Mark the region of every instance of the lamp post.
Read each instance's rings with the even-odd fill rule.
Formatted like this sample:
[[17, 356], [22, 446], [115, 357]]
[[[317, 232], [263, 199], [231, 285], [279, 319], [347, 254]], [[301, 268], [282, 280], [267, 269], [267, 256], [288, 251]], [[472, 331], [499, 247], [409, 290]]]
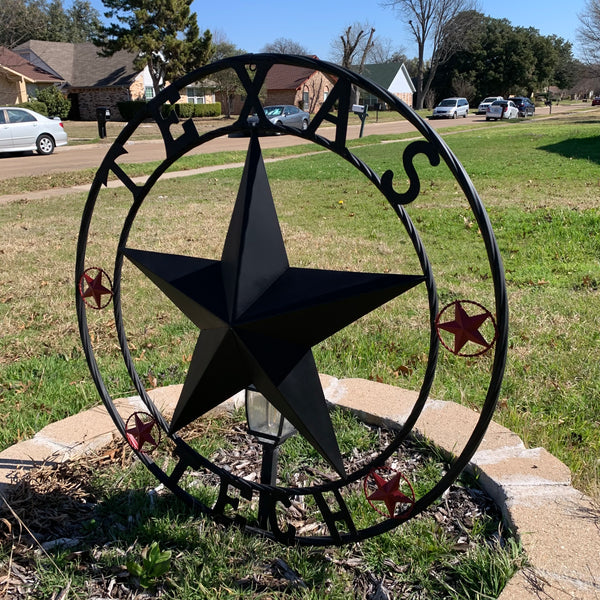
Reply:
[[[263, 448], [261, 467], [260, 483], [272, 486], [276, 485], [279, 446], [295, 432], [293, 425], [259, 392], [252, 387], [245, 390], [245, 398], [246, 415], [249, 433], [255, 436]], [[259, 527], [267, 528], [269, 507], [266, 501], [266, 495], [262, 493], [259, 496], [258, 519]]]

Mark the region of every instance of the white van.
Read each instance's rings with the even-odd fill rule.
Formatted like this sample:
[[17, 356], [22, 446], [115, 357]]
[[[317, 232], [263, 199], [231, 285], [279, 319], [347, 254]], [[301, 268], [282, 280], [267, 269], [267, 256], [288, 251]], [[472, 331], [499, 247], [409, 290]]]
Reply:
[[450, 118], [467, 117], [469, 110], [469, 104], [466, 98], [454, 97], [452, 98], [448, 98], [443, 100], [434, 108], [432, 118]]

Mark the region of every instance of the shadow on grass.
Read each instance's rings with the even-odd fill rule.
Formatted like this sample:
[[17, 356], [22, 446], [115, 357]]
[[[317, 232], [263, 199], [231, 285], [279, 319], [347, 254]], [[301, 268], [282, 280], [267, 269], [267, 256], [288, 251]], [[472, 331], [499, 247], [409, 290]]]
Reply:
[[600, 165], [600, 140], [598, 136], [592, 136], [585, 138], [576, 137], [578, 138], [567, 139], [557, 143], [539, 147], [539, 149], [566, 157], [564, 158], [588, 160]]

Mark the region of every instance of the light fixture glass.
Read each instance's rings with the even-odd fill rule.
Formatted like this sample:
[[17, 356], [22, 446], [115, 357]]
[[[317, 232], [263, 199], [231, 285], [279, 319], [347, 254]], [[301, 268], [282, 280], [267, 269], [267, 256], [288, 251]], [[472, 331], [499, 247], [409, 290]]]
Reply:
[[245, 395], [246, 415], [249, 432], [253, 435], [257, 437], [259, 442], [276, 446], [280, 444], [294, 433], [295, 429], [291, 423], [267, 400], [265, 396], [253, 388], [248, 388]]

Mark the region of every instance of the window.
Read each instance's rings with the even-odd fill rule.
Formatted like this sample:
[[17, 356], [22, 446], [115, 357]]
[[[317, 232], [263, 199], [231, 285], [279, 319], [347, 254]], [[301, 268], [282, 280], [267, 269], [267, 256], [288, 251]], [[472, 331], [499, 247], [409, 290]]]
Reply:
[[10, 123], [32, 122], [37, 120], [34, 116], [24, 111], [16, 109], [7, 109], [8, 117]]
[[188, 103], [201, 104], [205, 104], [205, 91], [203, 88], [195, 87], [187, 87], [186, 89], [187, 93], [187, 97]]
[[329, 89], [326, 85], [324, 90], [323, 97], [323, 101], [327, 101], [326, 100], [329, 94]]
[[154, 88], [151, 86], [145, 86], [144, 91], [144, 95], [146, 100], [150, 100], [155, 97], [154, 96]]

